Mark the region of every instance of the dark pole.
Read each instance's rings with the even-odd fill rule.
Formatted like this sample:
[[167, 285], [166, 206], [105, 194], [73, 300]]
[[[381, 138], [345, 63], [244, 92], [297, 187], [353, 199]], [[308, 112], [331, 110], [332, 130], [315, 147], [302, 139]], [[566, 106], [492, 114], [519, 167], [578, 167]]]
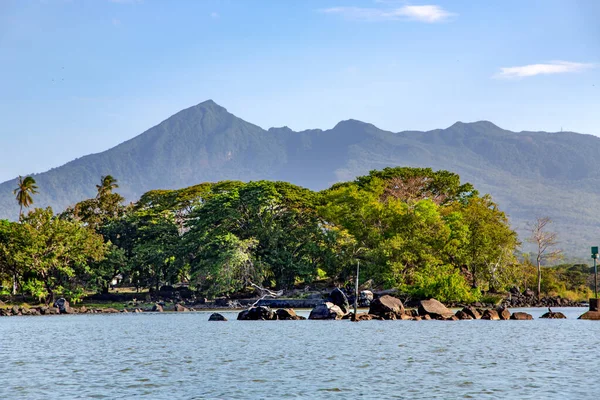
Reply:
[[598, 293], [597, 274], [597, 265], [596, 258], [597, 260], [597, 255], [595, 255], [593, 259], [594, 261], [594, 274], [595, 292], [595, 298], [598, 299]]
[[356, 276], [355, 289], [354, 310], [354, 321], [356, 321], [357, 315], [358, 298], [359, 294], [359, 278], [360, 260], [357, 260], [357, 267]]

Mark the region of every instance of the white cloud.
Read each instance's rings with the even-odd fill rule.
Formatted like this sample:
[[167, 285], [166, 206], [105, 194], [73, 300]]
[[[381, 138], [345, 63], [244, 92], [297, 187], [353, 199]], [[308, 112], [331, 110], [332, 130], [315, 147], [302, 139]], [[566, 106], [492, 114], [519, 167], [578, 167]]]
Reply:
[[549, 74], [571, 73], [583, 71], [595, 67], [595, 65], [590, 63], [582, 63], [563, 61], [552, 61], [552, 62], [540, 64], [532, 64], [523, 66], [511, 67], [502, 67], [500, 72], [493, 76], [496, 78], [518, 78]]
[[430, 23], [440, 22], [458, 14], [446, 11], [442, 7], [435, 5], [427, 5], [415, 6], [407, 5], [402, 7], [389, 9], [373, 8], [347, 7], [335, 7], [321, 10], [322, 13], [340, 15], [347, 19], [351, 19], [371, 21], [396, 20], [412, 20]]
[[216, 12], [212, 12], [211, 14], [210, 12], [210, 17], [214, 19], [215, 19], [219, 18], [219, 14]]
[[117, 26], [121, 25], [121, 20], [117, 18], [113, 18], [112, 20], [112, 24], [115, 26]]

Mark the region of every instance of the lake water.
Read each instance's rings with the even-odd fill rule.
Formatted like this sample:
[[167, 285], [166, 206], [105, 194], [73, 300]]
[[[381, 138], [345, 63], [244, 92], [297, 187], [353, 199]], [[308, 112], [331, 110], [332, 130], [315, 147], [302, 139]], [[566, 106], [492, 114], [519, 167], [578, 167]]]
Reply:
[[[453, 399], [457, 398], [492, 399], [597, 399], [599, 388], [600, 322], [575, 320], [587, 309], [557, 309], [569, 316], [567, 320], [501, 321], [365, 321], [358, 323], [344, 321], [234, 321], [238, 312], [223, 312], [229, 322], [208, 322], [209, 312], [154, 314], [74, 315], [47, 317], [0, 317], [0, 399], [283, 399], [287, 398], [340, 399], [360, 398], [379, 399]], [[524, 309], [537, 318], [545, 309]]]

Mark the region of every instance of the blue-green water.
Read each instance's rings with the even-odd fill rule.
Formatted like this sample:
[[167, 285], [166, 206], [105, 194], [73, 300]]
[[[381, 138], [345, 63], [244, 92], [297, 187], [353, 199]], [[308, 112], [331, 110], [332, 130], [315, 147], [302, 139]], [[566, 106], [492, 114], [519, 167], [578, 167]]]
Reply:
[[[539, 399], [596, 399], [599, 388], [600, 322], [575, 320], [586, 309], [557, 309], [567, 314], [568, 320], [500, 321], [365, 321], [358, 323], [344, 321], [235, 321], [236, 313], [222, 313], [231, 319], [227, 322], [207, 322], [209, 313], [130, 314], [0, 318], [0, 399], [283, 399], [287, 398], [452, 399], [458, 398]], [[527, 310], [537, 318], [544, 309]]]

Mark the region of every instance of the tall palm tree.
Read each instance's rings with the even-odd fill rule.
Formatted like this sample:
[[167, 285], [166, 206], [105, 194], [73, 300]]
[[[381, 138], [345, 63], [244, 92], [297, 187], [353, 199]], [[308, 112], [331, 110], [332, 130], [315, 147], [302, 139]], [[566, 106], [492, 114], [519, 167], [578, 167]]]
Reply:
[[96, 185], [98, 192], [97, 197], [95, 198], [100, 198], [112, 193], [112, 190], [118, 188], [119, 186], [117, 183], [117, 179], [116, 179], [110, 175], [106, 175], [101, 177], [101, 183], [100, 185]]
[[35, 179], [30, 176], [25, 177], [19, 176], [18, 179], [18, 186], [12, 193], [16, 195], [16, 199], [20, 207], [19, 218], [21, 218], [22, 214], [23, 207], [29, 208], [33, 203], [32, 195], [38, 193]]

